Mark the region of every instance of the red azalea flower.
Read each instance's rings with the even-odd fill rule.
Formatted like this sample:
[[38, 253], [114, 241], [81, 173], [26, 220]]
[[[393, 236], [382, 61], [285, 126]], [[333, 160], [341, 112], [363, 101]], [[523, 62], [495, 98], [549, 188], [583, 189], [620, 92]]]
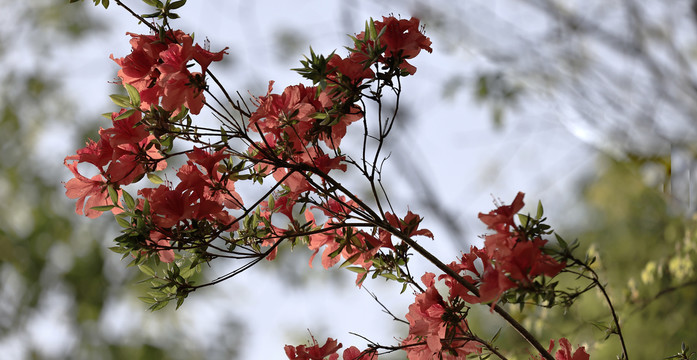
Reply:
[[90, 139], [84, 148], [77, 150], [77, 154], [66, 158], [66, 160], [76, 160], [80, 163], [85, 162], [91, 163], [98, 168], [101, 169], [111, 161], [113, 157], [114, 150], [107, 139], [101, 138], [97, 143]]
[[444, 317], [451, 305], [445, 302], [435, 287], [435, 274], [426, 272], [421, 279], [426, 287], [426, 292], [417, 295], [413, 304], [409, 306], [409, 311], [406, 317], [410, 325], [409, 336], [402, 341], [402, 345], [413, 345], [404, 348], [409, 359], [425, 360], [438, 359], [444, 359], [453, 360], [465, 358], [468, 354], [481, 352], [479, 344], [473, 341], [463, 340], [469, 330], [467, 322], [463, 319], [454, 323], [446, 321]]
[[[93, 210], [92, 207], [100, 206], [115, 205], [108, 194], [106, 181], [102, 175], [96, 175], [89, 179], [79, 173], [77, 169], [77, 162], [73, 161], [69, 163], [72, 157], [67, 157], [64, 162], [65, 166], [69, 168], [75, 177], [69, 180], [65, 185], [67, 198], [77, 199], [76, 206], [76, 213], [79, 215], [84, 215], [90, 218], [95, 218], [101, 215], [102, 211]], [[116, 207], [111, 210], [115, 214], [122, 211]], [[117, 190], [117, 194], [121, 196], [121, 190]]]
[[[432, 52], [430, 39], [423, 34], [419, 28], [419, 19], [413, 17], [409, 20], [403, 19], [398, 19], [391, 16], [389, 17], [383, 17], [383, 21], [374, 21], [375, 28], [379, 34], [384, 29], [382, 37], [379, 40], [381, 46], [385, 47], [384, 57], [379, 60], [385, 64], [393, 60], [390, 59], [398, 59], [400, 68], [412, 76], [416, 72], [416, 68], [405, 60], [417, 56], [421, 50]], [[365, 34], [361, 33], [355, 37], [360, 40], [365, 39]]]
[[374, 72], [368, 67], [362, 61], [366, 59], [364, 54], [358, 53], [352, 53], [348, 58], [343, 58], [335, 53], [329, 60], [327, 67], [333, 71], [328, 75], [328, 79], [336, 83], [341, 83], [339, 76], [342, 75], [349, 79], [352, 85], [359, 85], [364, 80], [373, 78]]
[[[159, 76], [159, 72], [156, 67], [158, 65], [160, 52], [167, 50], [167, 44], [160, 42], [157, 36], [149, 35], [142, 35], [131, 33], [126, 33], [132, 37], [131, 41], [132, 51], [129, 55], [123, 58], [115, 59], [113, 54], [109, 57], [116, 62], [121, 68], [118, 72], [118, 76], [122, 79], [122, 81], [135, 87], [141, 95], [141, 102], [148, 107], [143, 107], [144, 111], [148, 109], [150, 104], [157, 104], [157, 98], [160, 88], [156, 86], [155, 82]], [[148, 96], [144, 96], [146, 91], [149, 91]]]
[[[579, 347], [576, 351], [572, 353], [572, 347], [569, 341], [565, 338], [559, 339], [560, 349], [556, 352], [555, 356], [555, 360], [590, 360], [590, 355], [586, 352], [584, 347]], [[550, 345], [548, 351], [551, 353], [554, 347], [554, 340], [550, 340]], [[542, 359], [542, 356], [533, 356], [530, 360], [538, 360]]]
[[313, 345], [311, 346], [300, 345], [296, 347], [287, 344], [284, 348], [289, 360], [323, 360], [329, 356], [329, 360], [334, 360], [338, 359], [337, 351], [343, 346], [332, 338], [328, 338], [325, 344], [321, 348], [313, 336], [312, 339]]
[[499, 233], [503, 233], [508, 234], [510, 229], [516, 227], [514, 220], [514, 216], [521, 210], [524, 205], [523, 198], [525, 193], [519, 192], [515, 198], [511, 205], [503, 205], [492, 211], [487, 214], [480, 213], [478, 217], [483, 222], [491, 229]]
[[400, 19], [391, 16], [389, 17], [383, 17], [383, 21], [375, 21], [375, 28], [379, 34], [385, 27], [386, 29], [383, 35], [380, 39], [381, 44], [386, 47], [385, 53], [391, 56], [400, 56], [407, 59], [413, 58], [419, 54], [422, 49], [431, 53], [431, 40], [422, 33], [419, 28], [420, 20], [411, 16], [410, 20]]
[[142, 118], [142, 113], [137, 111], [127, 118], [116, 120], [115, 119], [127, 110], [123, 109], [121, 111], [112, 113], [113, 128], [101, 129], [100, 134], [101, 136], [108, 140], [110, 145], [115, 148], [124, 144], [136, 144], [148, 137], [149, 133], [145, 128], [145, 126], [138, 124]]
[[221, 51], [214, 53], [209, 51], [201, 48], [197, 43], [194, 48], [194, 54], [193, 56], [195, 61], [199, 63], [202, 69], [201, 73], [205, 74], [210, 63], [214, 61], [221, 61], [224, 54], [228, 54], [225, 50], [229, 49], [226, 47]]

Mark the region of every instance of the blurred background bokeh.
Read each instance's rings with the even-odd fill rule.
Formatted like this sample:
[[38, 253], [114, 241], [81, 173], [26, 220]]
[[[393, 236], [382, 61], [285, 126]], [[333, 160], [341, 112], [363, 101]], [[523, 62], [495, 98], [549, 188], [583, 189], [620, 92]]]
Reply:
[[[507, 203], [521, 190], [532, 207], [541, 199], [550, 222], [565, 239], [579, 238], [582, 249], [599, 258], [595, 269], [604, 277], [621, 318], [631, 359], [658, 359], [677, 353], [682, 342], [697, 348], [697, 276], [693, 270], [697, 254], [694, 171], [697, 154], [697, 78], [694, 67], [697, 56], [697, 7], [690, 1], [628, 0], [366, 1], [211, 1], [187, 3], [175, 25], [211, 42], [211, 50], [230, 46], [228, 59], [212, 68], [230, 90], [263, 95], [269, 80], [277, 80], [276, 90], [303, 80], [290, 71], [310, 48], [325, 54], [351, 44], [347, 35], [362, 31], [365, 20], [390, 14], [420, 18], [433, 42], [433, 54], [422, 53], [414, 62], [418, 73], [404, 81], [401, 119], [389, 145], [391, 153], [384, 175], [396, 207], [421, 214], [437, 239], [421, 242], [448, 263], [479, 240], [485, 229], [477, 220], [477, 213], [492, 209], [492, 196]], [[108, 124], [99, 114], [115, 110], [106, 95], [120, 91], [113, 83], [118, 68], [107, 56], [125, 56], [130, 50], [125, 32], [145, 33], [149, 31], [114, 3], [106, 10], [89, 1], [73, 4], [60, 0], [0, 1], [0, 302], [0, 359], [283, 359], [283, 344], [305, 344], [311, 331], [318, 339], [337, 338], [346, 346], [365, 347], [365, 340], [348, 333], [354, 332], [385, 344], [393, 344], [409, 330], [391, 320], [367, 293], [354, 287], [351, 273], [307, 268], [309, 254], [300, 252], [280, 256], [277, 262], [263, 264], [214, 289], [193, 293], [181, 309], [146, 312], [147, 305], [136, 300], [148, 287], [137, 283], [141, 275], [106, 248], [119, 231], [107, 214], [93, 222], [77, 216], [61, 185], [70, 175], [61, 162]], [[611, 317], [599, 296], [590, 291], [570, 311], [529, 308], [517, 315], [544, 342], [562, 337], [587, 346], [592, 359], [611, 359], [621, 352], [615, 335], [605, 341]], [[502, 349], [525, 348], [518, 336], [483, 309], [477, 309], [470, 323], [484, 338], [504, 329], [497, 343]], [[381, 281], [365, 282], [396, 315], [404, 315], [413, 296]], [[225, 271], [225, 263], [210, 269], [210, 278]], [[147, 7], [135, 0], [125, 2], [143, 13]], [[528, 352], [508, 353], [511, 359], [528, 359]], [[416, 261], [417, 272], [435, 269]], [[405, 358], [393, 353], [389, 359]]]

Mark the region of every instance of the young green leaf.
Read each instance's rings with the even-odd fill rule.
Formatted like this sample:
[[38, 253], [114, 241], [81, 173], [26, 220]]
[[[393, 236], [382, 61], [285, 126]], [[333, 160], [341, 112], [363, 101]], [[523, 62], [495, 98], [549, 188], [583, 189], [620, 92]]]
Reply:
[[542, 218], [544, 212], [543, 207], [541, 201], [538, 201], [537, 213], [536, 214], [536, 219], [538, 219], [538, 220]]
[[93, 210], [104, 212], [104, 211], [108, 211], [114, 208], [114, 205], [105, 205], [103, 206], [97, 206], [90, 208]]
[[113, 204], [118, 204], [118, 195], [116, 191], [112, 185], [109, 185], [107, 188], [109, 196]]
[[138, 268], [145, 274], [149, 276], [154, 277], [156, 274], [154, 270], [148, 266], [144, 264], [140, 264], [142, 265], [138, 265]]
[[140, 100], [140, 95], [137, 89], [133, 86], [125, 82], [124, 87], [126, 88], [130, 101], [133, 107], [138, 108], [140, 107], [141, 99]]
[[122, 191], [123, 197], [126, 204], [127, 208], [131, 210], [135, 210], [135, 202], [133, 198], [128, 192], [124, 191]]
[[113, 95], [109, 95], [109, 96], [114, 103], [118, 106], [122, 108], [127, 108], [131, 107], [130, 98], [126, 96], [117, 94], [111, 94]]
[[155, 174], [150, 173], [148, 174], [147, 175], [148, 179], [154, 184], [158, 185], [163, 183], [164, 182], [159, 176]]

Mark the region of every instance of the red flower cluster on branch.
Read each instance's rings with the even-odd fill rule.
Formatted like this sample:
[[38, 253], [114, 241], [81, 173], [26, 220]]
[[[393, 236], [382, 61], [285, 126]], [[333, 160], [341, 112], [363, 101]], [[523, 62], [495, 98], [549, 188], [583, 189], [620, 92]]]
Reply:
[[474, 294], [455, 278], [447, 274], [440, 275], [438, 279], [443, 281], [449, 293], [446, 301], [435, 288], [435, 274], [427, 273], [422, 277], [422, 281], [427, 288], [423, 293], [417, 295], [415, 303], [410, 306], [407, 316], [410, 326], [409, 336], [402, 342], [411, 359], [457, 359], [473, 352], [481, 350], [481, 345], [474, 339], [468, 336], [468, 329], [465, 317], [468, 309], [464, 304], [491, 303], [492, 309], [502, 295], [510, 289], [528, 287], [536, 277], [543, 275], [552, 277], [558, 274], [565, 266], [542, 252], [542, 248], [547, 242], [539, 237], [529, 239], [515, 223], [514, 218], [523, 206], [523, 193], [518, 193], [512, 204], [501, 206], [487, 214], [480, 214], [479, 218], [497, 233], [485, 236], [485, 245], [483, 249], [472, 246], [469, 253], [462, 255], [461, 260], [447, 265], [464, 280], [477, 287], [478, 294]]
[[462, 359], [469, 354], [481, 352], [481, 345], [469, 335], [469, 327], [465, 318], [467, 313], [465, 304], [461, 301], [445, 301], [436, 288], [435, 273], [426, 273], [421, 279], [426, 288], [425, 292], [416, 295], [415, 302], [409, 306], [409, 311], [406, 317], [410, 325], [408, 337], [402, 341], [402, 345], [407, 353], [409, 359], [416, 360], [446, 359], [451, 360]]
[[[383, 17], [383, 21], [375, 21], [374, 24], [376, 31], [383, 34], [379, 39], [379, 45], [385, 48], [384, 53], [380, 58], [381, 62], [389, 64], [394, 62], [403, 70], [408, 74], [412, 75], [416, 72], [416, 68], [405, 60], [410, 59], [418, 55], [422, 49], [432, 53], [431, 44], [431, 40], [421, 32], [419, 19], [413, 17], [409, 19], [398, 19], [391, 16], [389, 17]], [[355, 37], [360, 40], [364, 39], [366, 33], [361, 33]]]
[[[144, 111], [149, 110], [151, 106], [161, 105], [166, 111], [178, 112], [183, 105], [193, 114], [198, 114], [202, 108], [205, 100], [202, 92], [205, 88], [204, 74], [212, 61], [221, 61], [227, 48], [215, 53], [201, 48], [197, 43], [194, 47], [192, 37], [178, 30], [168, 32], [161, 38], [155, 35], [143, 35], [128, 33], [131, 37], [132, 53], [123, 58], [118, 58], [111, 57], [121, 68], [118, 73], [124, 84], [129, 84], [135, 87], [140, 94], [141, 100], [140, 108]], [[188, 65], [193, 59], [201, 65], [201, 72], [189, 72]]]
[[[100, 139], [96, 142], [90, 140], [85, 147], [77, 151], [76, 155], [66, 157], [64, 163], [76, 177], [66, 183], [66, 194], [69, 198], [78, 199], [76, 206], [76, 213], [96, 219], [102, 213], [91, 208], [98, 206], [115, 205], [109, 197], [107, 191], [107, 187], [112, 186], [120, 196], [119, 187], [137, 181], [147, 172], [165, 169], [166, 163], [151, 142], [154, 138], [140, 123], [142, 113], [136, 112], [124, 118], [119, 118], [127, 113], [123, 109], [121, 113], [112, 113], [113, 128], [99, 130]], [[99, 174], [89, 179], [79, 173], [78, 168], [78, 163], [89, 163], [98, 169]], [[119, 209], [114, 207], [112, 212], [119, 213]]]
[[[485, 303], [492, 302], [492, 307], [505, 291], [513, 288], [529, 286], [535, 278], [541, 275], [552, 277], [558, 274], [567, 265], [558, 262], [541, 250], [547, 242], [538, 236], [530, 239], [516, 227], [514, 218], [523, 206], [523, 193], [518, 193], [512, 204], [501, 206], [487, 214], [479, 213], [479, 218], [495, 233], [485, 236], [484, 248], [480, 249], [472, 246], [469, 254], [463, 254], [460, 260], [449, 265], [455, 272], [462, 275], [467, 281], [478, 286], [479, 296], [472, 294], [460, 284], [446, 275], [441, 275], [451, 290], [451, 294], [458, 296], [471, 303]], [[476, 264], [478, 259], [481, 263], [481, 271]]]

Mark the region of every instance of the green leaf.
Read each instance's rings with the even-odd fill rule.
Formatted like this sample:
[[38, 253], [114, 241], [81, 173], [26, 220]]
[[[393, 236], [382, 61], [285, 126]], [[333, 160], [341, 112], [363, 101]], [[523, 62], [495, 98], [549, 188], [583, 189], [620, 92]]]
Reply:
[[132, 196], [127, 192], [126, 191], [122, 191], [123, 197], [127, 207], [128, 207], [128, 209], [134, 210], [136, 205], [134, 200]]
[[90, 208], [93, 210], [104, 212], [104, 211], [108, 211], [114, 208], [116, 206], [112, 205], [106, 205], [102, 206], [97, 206]]
[[155, 304], [149, 308], [149, 310], [154, 312], [163, 308], [169, 303], [169, 300], [162, 300], [164, 301], [159, 301]]
[[502, 328], [499, 328], [492, 338], [491, 337], [490, 343], [494, 343], [498, 338], [501, 332]]
[[122, 107], [123, 108], [127, 108], [131, 107], [130, 98], [127, 96], [116, 94], [111, 94], [113, 95], [109, 95], [109, 96], [114, 103], [118, 106]]
[[[127, 118], [131, 116], [135, 113], [135, 111], [134, 109], [130, 109], [124, 112], [120, 115], [113, 119], [116, 120], [121, 120]], [[110, 114], [109, 119], [111, 119], [111, 115]]]
[[141, 17], [146, 18], [152, 18], [160, 16], [161, 12], [158, 11], [153, 13], [141, 15]]
[[179, 309], [179, 308], [183, 303], [186, 297], [185, 296], [181, 296], [177, 298], [177, 302], [176, 307], [175, 309]]
[[127, 220], [125, 219], [121, 216], [115, 216], [115, 219], [120, 226], [124, 228], [131, 228], [131, 223]]
[[371, 17], [369, 22], [368, 25], [369, 26], [368, 28], [371, 41], [377, 39], [377, 32], [373, 18]]
[[177, 9], [181, 7], [186, 4], [186, 0], [180, 0], [172, 3], [168, 6], [168, 9]]
[[221, 126], [220, 128], [221, 136], [221, 140], [223, 143], [227, 143], [229, 139], [227, 133], [225, 129]]
[[150, 181], [154, 184], [158, 185], [163, 183], [164, 182], [158, 175], [150, 173], [148, 173], [147, 176]]
[[144, 302], [148, 304], [153, 304], [157, 303], [157, 300], [153, 298], [149, 297], [139, 297], [137, 298]]
[[112, 185], [109, 185], [107, 188], [109, 196], [113, 204], [118, 204], [118, 196], [117, 192]]
[[125, 250], [118, 246], [112, 246], [114, 247], [109, 247], [108, 249], [116, 253], [122, 254]]
[[196, 268], [194, 267], [190, 267], [185, 269], [179, 274], [184, 278], [187, 279], [193, 275], [196, 271]]
[[138, 265], [138, 268], [145, 274], [149, 276], [154, 277], [156, 274], [154, 270], [148, 266], [144, 264], [140, 264], [142, 265]]
[[391, 280], [398, 280], [399, 278], [393, 274], [391, 273], [381, 273], [380, 276], [384, 277]]
[[541, 201], [538, 201], [537, 213], [536, 214], [536, 219], [538, 219], [542, 218], [544, 212], [543, 207]]
[[125, 83], [124, 86], [125, 87], [127, 92], [130, 99], [130, 103], [136, 108], [139, 108], [141, 100], [140, 99], [140, 95], [137, 89], [133, 86], [129, 84]]
[[146, 199], [144, 200], [143, 209], [143, 214], [149, 214], [150, 212], [150, 205], [148, 200]]
[[272, 211], [270, 212], [274, 212], [275, 208], [275, 198], [273, 194], [269, 195], [268, 204], [268, 208]]
[[361, 285], [367, 277], [367, 273], [364, 273], [362, 277], [357, 281], [357, 285]]
[[521, 226], [526, 227], [528, 222], [529, 217], [527, 215], [521, 214], [517, 214], [520, 222]]
[[365, 273], [368, 271], [364, 268], [359, 266], [347, 266], [346, 269], [356, 273]]

